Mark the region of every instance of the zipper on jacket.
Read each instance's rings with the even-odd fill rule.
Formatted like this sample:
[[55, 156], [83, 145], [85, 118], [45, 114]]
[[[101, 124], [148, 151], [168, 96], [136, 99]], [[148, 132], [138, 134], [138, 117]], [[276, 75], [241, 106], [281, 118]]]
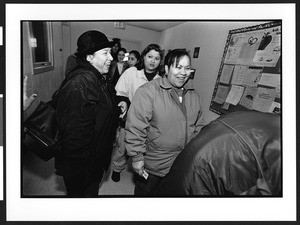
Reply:
[[184, 116], [185, 120], [185, 136], [184, 147], [186, 146], [188, 137], [188, 121], [186, 109], [185, 104], [185, 94], [186, 94], [185, 92], [182, 96], [182, 103], [179, 102], [178, 95], [176, 94], [174, 89], [171, 89], [171, 95], [174, 100], [180, 109], [180, 110]]

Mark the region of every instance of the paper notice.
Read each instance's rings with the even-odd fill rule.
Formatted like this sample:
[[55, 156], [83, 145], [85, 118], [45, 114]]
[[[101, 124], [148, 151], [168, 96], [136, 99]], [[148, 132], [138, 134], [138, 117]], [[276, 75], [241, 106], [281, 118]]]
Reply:
[[257, 86], [260, 80], [261, 74], [261, 69], [257, 69], [249, 68], [248, 67], [247, 72], [244, 82], [244, 85], [247, 86]]
[[271, 106], [275, 98], [276, 92], [275, 88], [270, 88], [258, 87], [257, 93], [254, 99], [252, 109], [263, 112], [269, 112]]
[[235, 85], [232, 85], [229, 93], [225, 101], [225, 102], [229, 103], [233, 105], [237, 105], [237, 104], [240, 100], [244, 90], [244, 87]]
[[234, 65], [228, 65], [224, 64], [223, 67], [220, 79], [220, 82], [227, 84], [229, 84], [230, 79], [234, 68]]
[[231, 83], [234, 84], [239, 85], [243, 85], [245, 77], [246, 77], [248, 66], [242, 65], [236, 65], [234, 68], [234, 70]]
[[232, 64], [236, 63], [236, 61], [238, 57], [240, 54], [241, 49], [244, 42], [246, 42], [245, 35], [243, 34], [233, 34], [230, 39], [229, 45], [228, 48], [225, 59], [224, 63], [232, 63]]
[[260, 45], [260, 40], [261, 40], [263, 36], [263, 32], [259, 31], [254, 31], [252, 32], [248, 32], [245, 37], [244, 40], [245, 41], [242, 46], [239, 57], [238, 58], [236, 61], [237, 64], [249, 65], [253, 65], [253, 59]]
[[241, 105], [249, 109], [252, 109], [253, 101], [255, 96], [257, 92], [257, 87], [250, 86], [246, 86], [242, 97], [239, 103], [239, 105]]
[[213, 100], [215, 102], [221, 104], [223, 104], [227, 96], [229, 89], [229, 87], [227, 86], [222, 85], [218, 85], [218, 88], [215, 96]]
[[277, 88], [279, 88], [280, 84], [280, 74], [263, 73], [262, 74], [262, 75], [259, 82], [259, 85], [269, 86]]
[[260, 45], [257, 52], [256, 53], [253, 60], [254, 65], [258, 66], [271, 67], [275, 67], [281, 54], [281, 31], [280, 27], [275, 27], [277, 28], [271, 28], [266, 31], [265, 32]]

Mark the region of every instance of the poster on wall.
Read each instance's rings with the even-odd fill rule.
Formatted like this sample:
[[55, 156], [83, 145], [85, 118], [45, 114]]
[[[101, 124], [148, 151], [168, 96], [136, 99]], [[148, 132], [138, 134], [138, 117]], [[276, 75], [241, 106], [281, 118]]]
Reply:
[[281, 26], [273, 28], [245, 32], [241, 33], [233, 34], [230, 38], [228, 45], [228, 48], [224, 62], [228, 64], [236, 64], [258, 66], [262, 66], [275, 67], [278, 60], [281, 54]]
[[261, 41], [259, 47], [254, 56], [253, 61], [254, 65], [258, 66], [262, 66], [275, 67], [281, 53], [281, 27], [274, 27], [276, 28], [272, 28], [265, 31]]
[[281, 100], [280, 84], [281, 76], [281, 21], [276, 21], [259, 25], [231, 30], [229, 32], [224, 50], [221, 64], [211, 102], [210, 110], [218, 114], [223, 114], [228, 112], [246, 110], [256, 110], [256, 111], [276, 113], [280, 112]]

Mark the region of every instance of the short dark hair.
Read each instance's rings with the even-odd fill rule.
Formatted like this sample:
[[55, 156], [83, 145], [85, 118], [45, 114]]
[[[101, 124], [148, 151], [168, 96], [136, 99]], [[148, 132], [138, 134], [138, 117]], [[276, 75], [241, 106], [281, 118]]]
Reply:
[[180, 60], [183, 56], [185, 56], [189, 57], [189, 58], [191, 62], [191, 59], [189, 53], [184, 49], [176, 49], [169, 51], [165, 58], [164, 65], [168, 67], [169, 68], [175, 63], [176, 67], [177, 66]]

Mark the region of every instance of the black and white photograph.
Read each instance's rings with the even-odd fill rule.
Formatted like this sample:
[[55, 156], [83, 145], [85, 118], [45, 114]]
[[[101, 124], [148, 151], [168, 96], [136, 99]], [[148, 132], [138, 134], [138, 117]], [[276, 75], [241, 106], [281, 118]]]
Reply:
[[[145, 5], [137, 4], [122, 4], [123, 9], [128, 11], [125, 18], [109, 12], [113, 4], [6, 4], [6, 67], [5, 120], [6, 126], [4, 143], [6, 152], [5, 185], [6, 221], [238, 221], [290, 221], [296, 219], [296, 160], [295, 133], [289, 134], [288, 130], [295, 127], [295, 88], [287, 86], [295, 82], [295, 61], [290, 56], [295, 56], [295, 21], [291, 10], [295, 10], [295, 4], [271, 4], [267, 6], [235, 4], [225, 13], [221, 4], [177, 4], [147, 5], [148, 10], [140, 14]], [[161, 17], [167, 8], [175, 13], [183, 10], [183, 14], [177, 17], [171, 13], [166, 17]], [[238, 10], [255, 11], [257, 15], [238, 16]], [[219, 8], [220, 12], [213, 19], [208, 12]], [[256, 215], [247, 213], [255, 207]], [[151, 10], [157, 10], [157, 14], [150, 16]], [[42, 205], [46, 206], [48, 214], [42, 209]], [[286, 44], [287, 35], [292, 39]], [[84, 204], [86, 214], [81, 210]], [[133, 12], [140, 12], [129, 16]]]
[[[164, 65], [160, 65], [164, 55], [160, 45], [168, 40], [129, 41], [127, 36], [113, 36], [116, 29], [115, 22], [89, 21], [91, 22], [22, 21], [23, 72], [24, 76], [23, 98], [24, 102], [23, 110], [27, 114], [24, 118], [24, 137], [22, 143], [22, 197], [45, 196], [61, 196], [78, 198], [121, 195], [150, 197], [161, 196], [265, 196], [282, 197], [281, 130], [281, 114], [274, 115], [270, 109], [273, 103], [281, 104], [281, 56], [279, 51], [272, 52], [273, 48], [281, 49], [281, 21], [261, 22], [245, 22], [245, 26], [255, 28], [249, 29], [241, 27], [234, 31], [240, 43], [233, 51], [240, 52], [230, 58], [232, 70], [228, 70], [220, 75], [228, 77], [220, 81], [227, 83], [231, 91], [226, 95], [222, 96], [231, 107], [219, 113], [214, 104], [213, 113], [208, 112], [203, 102], [208, 102], [200, 95], [203, 84], [194, 78], [195, 69], [191, 69], [192, 61], [186, 49], [173, 47], [164, 59]], [[137, 29], [141, 35], [143, 31], [157, 36], [158, 29], [165, 29], [161, 32], [179, 32], [182, 27], [189, 26], [189, 21], [173, 22], [155, 21], [126, 21], [117, 24], [126, 24], [126, 29]], [[245, 60], [242, 53], [248, 51], [245, 36], [256, 35], [255, 39], [263, 41], [263, 33], [269, 33], [271, 49], [263, 53], [257, 48], [257, 52]], [[259, 71], [259, 81], [254, 84], [249, 84], [257, 89], [252, 104], [247, 107], [238, 104], [242, 99], [242, 93], [254, 75], [253, 68]], [[257, 68], [254, 60], [257, 54], [274, 57], [274, 64], [260, 63]], [[64, 45], [71, 38], [70, 51], [65, 52]], [[196, 27], [201, 25], [202, 21], [191, 21]], [[245, 69], [241, 70], [239, 59], [244, 61]], [[228, 22], [228, 26], [241, 25], [237, 22]], [[227, 128], [218, 135], [214, 135], [222, 130], [222, 123]], [[195, 61], [192, 65], [197, 68], [200, 62]], [[194, 56], [198, 56], [199, 48], [195, 49]], [[107, 30], [109, 38], [101, 30]], [[123, 60], [128, 51], [128, 60]], [[263, 134], [263, 138], [257, 139], [259, 134]], [[267, 86], [261, 93], [262, 85]], [[216, 26], [218, 22], [209, 22]]]

